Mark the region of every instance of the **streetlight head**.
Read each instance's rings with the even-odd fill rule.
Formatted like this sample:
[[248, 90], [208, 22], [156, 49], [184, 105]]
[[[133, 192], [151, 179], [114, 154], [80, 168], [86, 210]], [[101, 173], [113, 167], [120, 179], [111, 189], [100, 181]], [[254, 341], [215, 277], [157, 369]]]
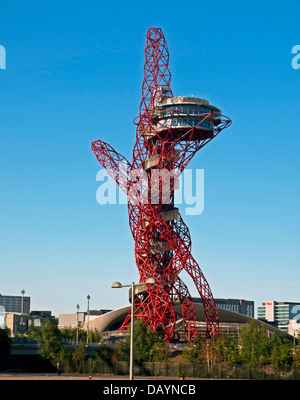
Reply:
[[111, 287], [114, 288], [122, 288], [122, 286], [120, 282], [114, 282]]
[[148, 284], [156, 284], [156, 282], [155, 278], [151, 277], [152, 278], [148, 278], [145, 283]]

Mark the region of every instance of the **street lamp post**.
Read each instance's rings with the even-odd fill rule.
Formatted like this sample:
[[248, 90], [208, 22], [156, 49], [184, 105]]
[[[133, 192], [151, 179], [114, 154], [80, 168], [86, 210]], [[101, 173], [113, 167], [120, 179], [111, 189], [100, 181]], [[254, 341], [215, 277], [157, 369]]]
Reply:
[[[129, 379], [132, 380], [134, 379], [134, 302], [135, 288], [139, 286], [143, 286], [146, 284], [155, 284], [156, 280], [152, 277], [147, 279], [146, 282], [143, 282], [136, 284], [133, 282], [129, 285], [123, 285], [119, 282], [114, 282], [112, 286], [112, 288], [117, 288], [130, 287], [131, 289], [131, 327], [130, 348], [130, 375]], [[130, 295], [130, 290], [129, 293]]]
[[24, 312], [24, 297], [25, 291], [23, 288], [21, 291], [22, 298], [21, 301], [21, 321], [19, 325], [21, 326], [20, 330], [21, 336], [22, 334], [21, 338], [21, 341], [23, 341], [24, 327], [23, 328], [24, 322], [23, 316]]
[[78, 338], [79, 322], [79, 317], [78, 313], [79, 315], [79, 311], [80, 307], [78, 303], [76, 307], [77, 311], [77, 324], [76, 339], [76, 345], [78, 345]]
[[89, 305], [90, 295], [87, 295], [87, 301], [88, 299], [87, 308], [87, 345], [88, 347], [89, 339]]

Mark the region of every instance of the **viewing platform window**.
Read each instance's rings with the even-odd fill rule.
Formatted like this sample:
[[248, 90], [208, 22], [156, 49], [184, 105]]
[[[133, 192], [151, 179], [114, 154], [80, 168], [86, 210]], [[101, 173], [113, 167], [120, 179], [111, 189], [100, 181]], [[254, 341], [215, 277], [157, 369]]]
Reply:
[[179, 113], [182, 114], [193, 115], [197, 115], [205, 113], [210, 112], [210, 110], [206, 108], [202, 107], [198, 107], [193, 105], [169, 105], [171, 106], [166, 106], [161, 110], [158, 111], [158, 115], [161, 116], [167, 115], [171, 115], [173, 111], [177, 114]]
[[211, 129], [211, 122], [210, 117], [201, 122], [202, 118], [198, 119], [194, 118], [185, 118], [187, 119], [180, 118], [176, 118], [174, 115], [171, 126], [173, 127], [184, 126], [198, 126], [199, 128], [206, 129]]
[[202, 135], [201, 131], [207, 131], [203, 134], [208, 134], [213, 130], [215, 126], [219, 125], [221, 121], [221, 110], [209, 104], [209, 102], [203, 99], [191, 97], [179, 96], [180, 97], [169, 98], [155, 104], [153, 119], [154, 132], [163, 131], [170, 128], [179, 129], [190, 129], [193, 127], [198, 131], [194, 135]]

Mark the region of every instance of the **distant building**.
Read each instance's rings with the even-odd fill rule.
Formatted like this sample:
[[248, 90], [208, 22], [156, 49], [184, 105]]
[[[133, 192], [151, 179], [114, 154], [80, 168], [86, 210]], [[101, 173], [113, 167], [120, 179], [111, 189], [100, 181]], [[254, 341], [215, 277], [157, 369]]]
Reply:
[[5, 327], [10, 330], [10, 331], [13, 337], [14, 336], [20, 334], [24, 334], [32, 324], [33, 323], [32, 318], [27, 314], [16, 313], [10, 312], [12, 313], [6, 313], [5, 322]]
[[41, 326], [44, 321], [48, 318], [52, 316], [51, 313], [51, 311], [31, 311], [30, 315], [32, 318], [32, 320], [33, 326], [37, 327]]
[[[127, 317], [131, 306], [128, 305], [97, 317], [90, 322], [89, 329], [101, 332], [102, 340], [109, 344], [112, 344], [120, 340], [124, 340], [128, 332], [125, 330], [120, 331], [119, 329], [122, 325]], [[217, 308], [219, 323], [219, 337], [225, 337], [239, 340], [243, 326], [251, 321], [257, 321], [252, 318], [237, 312], [233, 312], [227, 309]], [[180, 303], [176, 303], [174, 306], [174, 310], [177, 316], [177, 319], [175, 325], [175, 334], [176, 338], [174, 342], [178, 343], [187, 341], [185, 333], [185, 326], [182, 314], [182, 308]], [[195, 302], [194, 304], [196, 324], [198, 329], [198, 334], [205, 339], [207, 331], [206, 316], [203, 305]], [[293, 339], [293, 335], [287, 335], [275, 327], [262, 321], [258, 321], [261, 327], [263, 327], [268, 337], [271, 337], [275, 333], [285, 335], [291, 340]], [[83, 329], [87, 329], [86, 323], [84, 324]]]
[[102, 309], [98, 310], [89, 310], [88, 314], [90, 319], [93, 316], [97, 316], [102, 315], [111, 311], [112, 311], [111, 309], [107, 310], [109, 309]]
[[19, 313], [30, 314], [30, 297], [26, 296], [21, 296], [1, 295], [0, 293], [0, 306], [4, 307], [6, 313]]
[[299, 319], [297, 320], [291, 320], [289, 321], [288, 330], [288, 334], [294, 337], [299, 339], [300, 337], [300, 321]]
[[[242, 314], [251, 318], [254, 318], [254, 301], [245, 300], [241, 299], [234, 299], [214, 298], [217, 308], [223, 309]], [[193, 298], [193, 302], [196, 303], [202, 304], [202, 299], [200, 298]]]
[[59, 314], [58, 321], [58, 328], [70, 327], [75, 328], [73, 327], [77, 327], [77, 323], [81, 324], [84, 323], [85, 317], [86, 312], [79, 312], [77, 313]]
[[[99, 310], [89, 310], [88, 314], [88, 316], [86, 312], [79, 312], [78, 315], [78, 322], [82, 325], [88, 321], [91, 321], [96, 318], [111, 311], [112, 310], [103, 309]], [[59, 314], [58, 323], [58, 327], [61, 328], [69, 326], [69, 327], [73, 327], [73, 328], [77, 326], [77, 313], [72, 313], [70, 314]]]
[[5, 309], [4, 307], [0, 305], [0, 329], [5, 329], [6, 327], [6, 318]]
[[287, 333], [289, 333], [289, 324], [291, 332], [291, 326], [296, 324], [300, 322], [300, 303], [290, 302], [285, 302], [267, 301], [262, 303], [262, 305], [257, 307], [257, 316], [258, 320], [261, 320], [266, 322]]
[[30, 297], [26, 296], [2, 295], [0, 293], [0, 328], [8, 328], [11, 332], [12, 335], [20, 334], [24, 334], [28, 329], [32, 322], [30, 315]]

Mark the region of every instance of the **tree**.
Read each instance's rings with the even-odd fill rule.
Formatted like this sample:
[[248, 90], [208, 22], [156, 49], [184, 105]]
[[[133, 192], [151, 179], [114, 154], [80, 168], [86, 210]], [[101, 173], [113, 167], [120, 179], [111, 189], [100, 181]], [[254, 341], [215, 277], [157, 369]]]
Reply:
[[[143, 319], [138, 319], [134, 325], [134, 361], [139, 364], [145, 361], [151, 361], [151, 350], [155, 342], [155, 339], [153, 331], [151, 327], [147, 327], [146, 323]], [[126, 339], [127, 345], [130, 345], [130, 328], [129, 330], [129, 334]]]
[[73, 351], [73, 350], [62, 346], [62, 348], [59, 354], [58, 359], [61, 360], [70, 360], [72, 359]]
[[[67, 341], [65, 340], [70, 341], [68, 340], [75, 341], [77, 338], [77, 327], [67, 326], [66, 326], [61, 329], [61, 334], [62, 340]], [[86, 341], [86, 331], [85, 331], [81, 328], [81, 324], [79, 322], [78, 331], [78, 340], [81, 341]]]
[[102, 338], [102, 334], [96, 330], [95, 329], [93, 330], [89, 330], [89, 342], [100, 342]]
[[170, 359], [170, 349], [168, 343], [167, 343], [163, 340], [157, 340], [153, 345], [150, 351], [149, 358], [154, 362], [168, 362]]
[[85, 359], [86, 357], [86, 347], [84, 343], [81, 343], [77, 345], [76, 344], [75, 349], [72, 355], [72, 359], [76, 361], [81, 361]]
[[61, 330], [61, 337], [63, 341], [69, 341], [67, 340], [75, 341], [76, 339], [76, 327], [75, 329], [70, 326], [64, 326]]
[[[61, 329], [62, 340], [69, 341], [75, 341], [77, 337], [77, 327], [66, 326]], [[100, 342], [102, 337], [101, 333], [100, 333], [96, 330], [90, 330], [89, 333], [89, 342]], [[79, 323], [78, 334], [78, 340], [84, 342], [86, 342], [87, 338], [87, 333], [88, 332], [83, 329], [82, 328], [80, 324]]]
[[203, 363], [207, 363], [208, 370], [210, 370], [215, 363], [219, 361], [218, 358], [218, 354], [216, 344], [216, 340], [213, 338], [210, 339], [202, 340], [202, 344], [200, 354], [200, 361]]
[[49, 359], [58, 359], [62, 348], [61, 337], [61, 333], [57, 326], [57, 325], [53, 318], [49, 317], [39, 329], [32, 331], [31, 336], [37, 340], [38, 344], [39, 353], [42, 358]]
[[207, 363], [208, 369], [210, 369], [218, 360], [218, 353], [216, 345], [216, 341], [213, 338], [209, 339], [203, 339], [199, 334], [194, 341], [188, 343], [182, 352], [183, 360], [188, 363]]
[[300, 348], [296, 348], [293, 354], [293, 362], [294, 366], [299, 367], [300, 367]]
[[[165, 342], [163, 329], [160, 325], [154, 332], [151, 326], [147, 327], [146, 322], [141, 319], [135, 320], [134, 329], [134, 361], [138, 364], [149, 361], [166, 361], [170, 358], [168, 344]], [[113, 359], [119, 359], [123, 361], [129, 361], [130, 357], [130, 328], [129, 333], [126, 337], [126, 342], [115, 347], [112, 355]]]
[[94, 358], [97, 360], [106, 361], [108, 362], [111, 361], [112, 357], [113, 351], [108, 345], [103, 345], [96, 349], [96, 350], [94, 354]]
[[270, 358], [271, 364], [275, 366], [280, 367], [291, 365], [293, 361], [292, 348], [292, 343], [281, 335], [274, 333], [270, 341]]
[[3, 361], [8, 358], [10, 352], [11, 344], [12, 341], [8, 329], [0, 329], [0, 361]]
[[240, 358], [238, 342], [236, 340], [225, 337], [219, 338], [216, 344], [216, 346], [220, 362], [221, 362], [228, 365], [234, 365], [238, 363], [239, 363]]
[[262, 365], [268, 362], [269, 354], [269, 349], [268, 338], [261, 324], [254, 320], [253, 320], [243, 326], [241, 330], [240, 339], [240, 343], [242, 347], [241, 356], [242, 361], [246, 364], [251, 365]]
[[182, 357], [185, 362], [190, 363], [195, 363], [200, 362], [201, 357], [201, 353], [203, 344], [203, 340], [199, 334], [194, 341], [188, 342], [182, 352]]
[[119, 342], [114, 346], [113, 351], [111, 356], [111, 360], [114, 361], [129, 361], [130, 353], [130, 349], [128, 344], [127, 343]]

